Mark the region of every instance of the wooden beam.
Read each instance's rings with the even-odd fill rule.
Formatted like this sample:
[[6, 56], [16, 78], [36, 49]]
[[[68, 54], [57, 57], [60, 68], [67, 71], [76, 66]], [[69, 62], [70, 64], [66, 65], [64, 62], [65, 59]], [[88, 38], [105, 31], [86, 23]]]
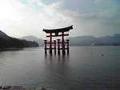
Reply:
[[[63, 35], [61, 34], [59, 35], [52, 35], [52, 37], [58, 37]], [[64, 34], [64, 36], [69, 36], [69, 34]], [[50, 35], [45, 36], [48, 37], [50, 37]]]
[[[52, 49], [57, 49], [55, 48], [51, 48]], [[46, 49], [50, 49], [50, 48], [46, 48]]]
[[46, 42], [46, 44], [54, 44], [54, 42]]

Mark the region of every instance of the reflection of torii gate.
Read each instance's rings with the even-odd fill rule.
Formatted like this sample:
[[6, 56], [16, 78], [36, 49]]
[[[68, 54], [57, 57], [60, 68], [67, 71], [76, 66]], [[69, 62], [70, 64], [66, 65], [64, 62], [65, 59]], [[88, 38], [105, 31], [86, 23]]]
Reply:
[[[67, 33], [65, 35], [65, 32], [68, 32], [70, 29], [73, 29], [73, 26], [71, 26], [67, 27], [58, 29], [50, 29], [52, 30], [47, 29], [43, 29], [43, 31], [47, 33], [48, 34], [50, 34], [45, 37], [49, 37], [49, 41], [45, 40], [44, 39], [45, 47], [45, 54], [47, 54], [47, 50], [49, 50], [49, 53], [52, 54], [52, 50], [54, 50], [55, 55], [56, 53], [56, 48], [58, 52], [58, 55], [60, 55], [60, 51], [62, 50], [62, 54], [65, 55], [67, 50], [67, 54], [69, 54], [69, 40], [68, 39], [66, 40], [65, 41], [64, 36], [69, 36], [69, 34]], [[61, 39], [57, 39], [57, 44], [55, 38], [54, 41], [53, 39], [52, 41], [53, 37], [63, 37]]]

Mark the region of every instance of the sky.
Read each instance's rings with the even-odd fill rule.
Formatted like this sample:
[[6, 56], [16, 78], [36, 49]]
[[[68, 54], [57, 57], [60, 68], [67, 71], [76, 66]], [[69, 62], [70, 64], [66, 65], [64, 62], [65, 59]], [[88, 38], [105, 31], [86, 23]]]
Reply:
[[11, 36], [19, 38], [25, 36], [32, 35], [37, 37], [42, 38], [46, 35], [45, 34], [43, 31], [43, 28], [51, 29], [54, 28], [59, 28], [68, 26], [73, 25], [74, 27], [74, 29], [70, 31], [70, 36], [78, 36], [89, 35], [98, 36], [96, 37], [102, 36], [116, 34], [120, 34], [120, 0], [0, 0], [0, 30], [1, 30]]

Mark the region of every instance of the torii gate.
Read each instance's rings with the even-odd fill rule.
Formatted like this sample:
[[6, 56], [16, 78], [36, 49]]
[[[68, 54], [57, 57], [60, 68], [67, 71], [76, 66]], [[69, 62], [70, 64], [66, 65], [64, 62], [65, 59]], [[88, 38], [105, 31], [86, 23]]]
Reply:
[[[44, 40], [45, 48], [44, 47], [45, 51], [45, 54], [47, 54], [47, 50], [49, 50], [49, 53], [52, 54], [53, 49], [55, 54], [56, 54], [56, 48], [58, 52], [58, 54], [59, 56], [62, 49], [62, 54], [65, 55], [67, 50], [67, 54], [69, 54], [69, 41], [67, 38], [66, 41], [64, 37], [67, 36], [69, 36], [69, 34], [64, 32], [69, 32], [70, 29], [73, 29], [73, 25], [71, 25], [71, 26], [63, 28], [55, 29], [43, 29], [43, 31], [47, 33], [48, 34], [50, 34], [45, 36], [50, 38], [48, 39], [50, 40]], [[55, 37], [61, 37], [61, 39], [56, 39], [58, 40], [52, 38]]]

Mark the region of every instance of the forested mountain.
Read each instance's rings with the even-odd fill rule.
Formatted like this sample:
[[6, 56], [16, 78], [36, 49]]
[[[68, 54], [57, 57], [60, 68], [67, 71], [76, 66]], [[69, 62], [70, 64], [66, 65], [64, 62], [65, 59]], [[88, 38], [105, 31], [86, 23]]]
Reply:
[[4, 33], [5, 32], [0, 31], [0, 50], [12, 48], [18, 48], [31, 47], [38, 47], [39, 46], [36, 42], [32, 41], [29, 41], [15, 38], [11, 37]]

